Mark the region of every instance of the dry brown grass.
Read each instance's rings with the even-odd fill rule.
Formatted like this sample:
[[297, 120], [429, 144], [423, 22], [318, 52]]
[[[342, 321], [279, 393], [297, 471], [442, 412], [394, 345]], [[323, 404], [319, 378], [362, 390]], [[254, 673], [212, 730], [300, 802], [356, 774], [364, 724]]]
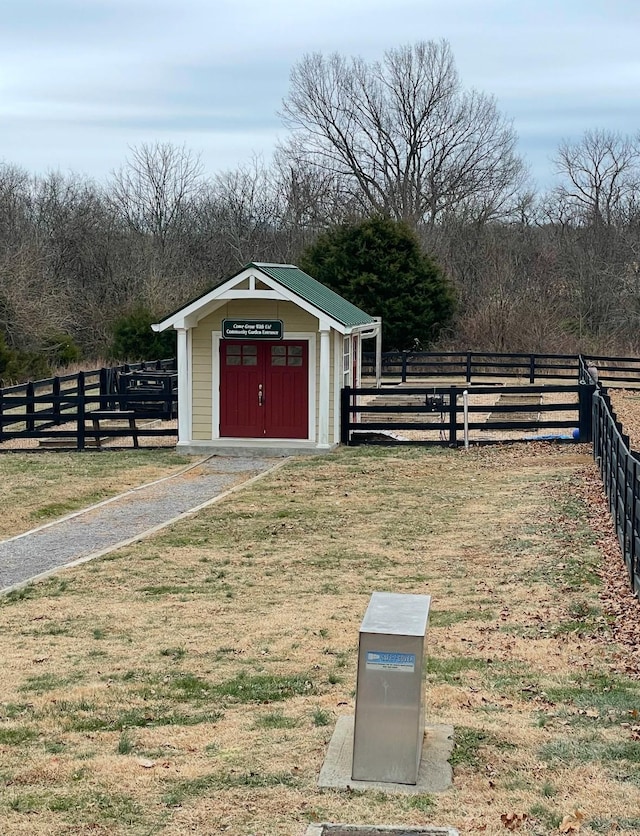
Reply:
[[191, 460], [170, 451], [123, 451], [118, 452], [62, 453], [49, 452], [25, 453], [12, 452], [0, 455], [0, 540], [30, 529], [83, 507], [177, 471], [189, 464]]
[[[455, 825], [463, 833], [503, 834], [502, 813], [527, 814], [521, 833], [549, 834], [576, 808], [585, 816], [580, 833], [636, 833], [640, 827], [640, 759], [633, 738], [640, 701], [639, 683], [616, 672], [618, 648], [609, 637], [607, 621], [600, 609], [597, 570], [601, 557], [571, 482], [590, 461], [587, 448], [530, 445], [453, 451], [350, 449], [322, 458], [300, 461], [153, 538], [16, 594], [2, 601], [3, 673], [1, 685], [0, 772], [7, 789], [0, 801], [2, 834], [231, 834], [235, 836], [300, 836], [309, 821]], [[454, 724], [454, 787], [442, 794], [416, 797], [318, 790], [315, 784], [337, 715], [353, 712], [358, 627], [373, 589], [432, 594], [427, 694], [429, 722]]]

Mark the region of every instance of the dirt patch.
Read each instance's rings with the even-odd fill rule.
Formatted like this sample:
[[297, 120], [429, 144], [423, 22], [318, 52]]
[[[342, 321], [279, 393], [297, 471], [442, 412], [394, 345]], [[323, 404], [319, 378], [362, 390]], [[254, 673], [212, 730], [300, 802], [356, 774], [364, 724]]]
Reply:
[[631, 448], [636, 451], [640, 451], [640, 392], [637, 390], [627, 390], [619, 389], [609, 391], [613, 408], [616, 414], [618, 420], [622, 425], [625, 433], [629, 435]]
[[[497, 409], [503, 406], [517, 407], [534, 406], [539, 407], [542, 401], [542, 394], [536, 394], [529, 395], [523, 394], [512, 394], [510, 395], [500, 394], [496, 404]], [[510, 412], [498, 411], [489, 415], [488, 422], [494, 422], [526, 421], [539, 420], [540, 411], [522, 410]]]

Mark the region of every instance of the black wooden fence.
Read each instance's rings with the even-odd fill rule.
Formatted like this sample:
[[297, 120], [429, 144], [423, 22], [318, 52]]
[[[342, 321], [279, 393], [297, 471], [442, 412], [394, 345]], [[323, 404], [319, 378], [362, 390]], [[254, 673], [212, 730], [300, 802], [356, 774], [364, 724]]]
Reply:
[[[144, 425], [144, 420], [159, 419], [165, 422], [177, 416], [177, 374], [174, 370], [175, 360], [164, 360], [105, 368], [65, 375], [11, 387], [0, 389], [0, 442], [16, 439], [46, 439], [61, 446], [82, 450], [88, 441], [106, 438], [132, 436], [131, 426], [135, 424], [135, 443], [138, 437], [176, 435], [176, 430], [165, 425]], [[100, 426], [96, 425], [96, 413], [105, 419]], [[118, 418], [127, 418], [126, 427]]]
[[593, 455], [599, 469], [619, 545], [627, 570], [631, 586], [636, 595], [640, 598], [640, 455], [631, 449], [629, 437], [617, 419], [607, 389], [598, 382], [593, 397]]
[[[473, 352], [449, 352], [395, 351], [383, 353], [381, 370], [384, 383], [405, 383], [411, 380], [449, 377], [464, 380], [468, 385], [474, 381], [485, 381], [489, 378], [516, 378], [530, 384], [551, 379], [578, 380], [581, 356], [575, 355], [553, 354], [528, 354]], [[582, 360], [597, 365], [600, 381], [613, 386], [640, 385], [640, 358], [632, 358], [592, 355]], [[369, 377], [375, 376], [375, 357], [374, 353], [364, 352], [362, 360], [362, 376]]]
[[[475, 431], [499, 433], [501, 438], [487, 437], [486, 443], [513, 440], [514, 431], [524, 440], [523, 433], [535, 433], [544, 437], [581, 442], [591, 442], [591, 402], [595, 385], [587, 381], [573, 385], [541, 385], [486, 387], [470, 386], [379, 388], [343, 388], [341, 396], [341, 442], [347, 446], [361, 443], [442, 445], [459, 446]], [[472, 443], [485, 443], [476, 432]], [[410, 438], [402, 438], [402, 430], [414, 433]], [[486, 395], [492, 396], [488, 404]]]

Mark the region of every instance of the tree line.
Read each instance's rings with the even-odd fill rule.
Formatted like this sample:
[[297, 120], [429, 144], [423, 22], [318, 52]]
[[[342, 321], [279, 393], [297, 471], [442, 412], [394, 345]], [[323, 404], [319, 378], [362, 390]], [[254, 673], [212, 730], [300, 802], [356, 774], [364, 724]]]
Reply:
[[[166, 314], [252, 260], [302, 263], [329, 232], [351, 228], [373, 217], [402, 225], [447, 279], [447, 317], [432, 334], [441, 347], [499, 351], [637, 353], [640, 306], [640, 140], [604, 130], [588, 130], [577, 142], [561, 142], [552, 162], [555, 185], [539, 194], [530, 185], [525, 161], [518, 155], [516, 132], [491, 95], [463, 87], [448, 43], [429, 41], [389, 50], [380, 62], [324, 54], [307, 55], [292, 69], [290, 89], [281, 114], [289, 133], [272, 158], [209, 176], [197, 155], [188, 148], [160, 142], [138, 146], [104, 184], [78, 174], [33, 176], [9, 162], [0, 163], [0, 377], [13, 364], [34, 372], [36, 366], [103, 357], [127, 350], [128, 343], [117, 338]], [[394, 281], [386, 282], [392, 297]]]

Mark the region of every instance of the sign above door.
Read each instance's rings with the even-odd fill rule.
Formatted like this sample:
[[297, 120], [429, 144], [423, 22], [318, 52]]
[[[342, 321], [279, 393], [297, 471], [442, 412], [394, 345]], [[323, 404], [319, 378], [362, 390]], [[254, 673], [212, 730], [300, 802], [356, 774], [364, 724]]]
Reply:
[[282, 320], [261, 320], [243, 319], [239, 320], [227, 319], [222, 320], [222, 335], [224, 339], [249, 339], [282, 340], [283, 336], [283, 324]]

